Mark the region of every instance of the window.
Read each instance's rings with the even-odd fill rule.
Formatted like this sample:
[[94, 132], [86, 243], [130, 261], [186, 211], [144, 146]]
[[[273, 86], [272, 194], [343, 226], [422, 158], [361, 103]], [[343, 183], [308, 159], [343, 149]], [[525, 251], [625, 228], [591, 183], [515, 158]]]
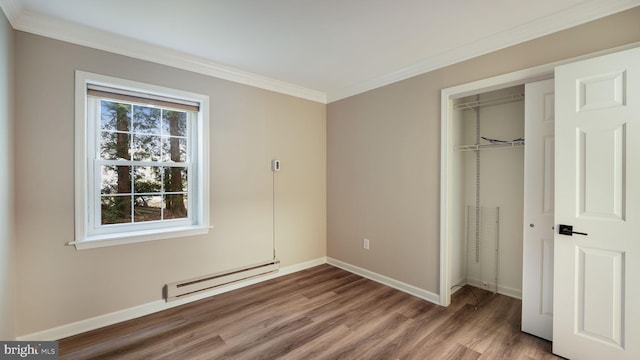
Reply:
[[208, 229], [208, 171], [207, 167], [208, 113], [208, 96], [77, 71], [76, 81], [76, 238], [73, 243], [78, 249], [105, 246], [206, 233]]

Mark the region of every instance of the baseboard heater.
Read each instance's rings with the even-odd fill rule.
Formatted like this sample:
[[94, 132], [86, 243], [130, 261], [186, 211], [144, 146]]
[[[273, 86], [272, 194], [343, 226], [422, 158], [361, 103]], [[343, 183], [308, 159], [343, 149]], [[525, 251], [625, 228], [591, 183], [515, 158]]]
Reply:
[[168, 302], [209, 290], [222, 286], [278, 271], [280, 262], [278, 259], [270, 261], [219, 273], [167, 284], [164, 289], [165, 299]]

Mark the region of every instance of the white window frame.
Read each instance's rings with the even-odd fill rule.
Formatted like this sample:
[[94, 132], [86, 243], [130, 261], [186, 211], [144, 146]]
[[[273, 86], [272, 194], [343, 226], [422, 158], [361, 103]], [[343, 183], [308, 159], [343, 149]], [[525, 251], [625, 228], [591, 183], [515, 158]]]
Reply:
[[[68, 243], [79, 249], [93, 248], [204, 234], [209, 232], [209, 127], [209, 97], [205, 95], [76, 70], [75, 77], [75, 240]], [[199, 104], [199, 110], [196, 114], [195, 124], [190, 131], [196, 132], [190, 134], [197, 144], [191, 150], [193, 157], [190, 171], [188, 212], [190, 219], [186, 221], [166, 221], [110, 226], [108, 230], [96, 223], [100, 209], [100, 193], [98, 181], [100, 172], [96, 165], [97, 135], [101, 129], [89, 121], [88, 112], [98, 110], [91, 108], [86, 89], [90, 84], [166, 98], [189, 101]]]

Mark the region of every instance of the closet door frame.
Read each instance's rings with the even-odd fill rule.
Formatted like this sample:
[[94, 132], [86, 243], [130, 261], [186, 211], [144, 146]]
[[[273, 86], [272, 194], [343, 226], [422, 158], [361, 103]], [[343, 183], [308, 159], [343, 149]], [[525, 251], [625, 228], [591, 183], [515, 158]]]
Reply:
[[452, 216], [451, 192], [456, 190], [452, 185], [449, 175], [454, 165], [452, 153], [454, 144], [452, 140], [453, 112], [452, 102], [457, 99], [471, 95], [553, 78], [555, 67], [566, 64], [639, 46], [640, 43], [633, 43], [622, 46], [538, 66], [452, 87], [441, 90], [441, 130], [440, 209], [440, 279], [439, 304], [443, 306], [449, 306], [451, 298], [451, 280], [450, 275], [451, 245], [450, 234], [456, 220]]

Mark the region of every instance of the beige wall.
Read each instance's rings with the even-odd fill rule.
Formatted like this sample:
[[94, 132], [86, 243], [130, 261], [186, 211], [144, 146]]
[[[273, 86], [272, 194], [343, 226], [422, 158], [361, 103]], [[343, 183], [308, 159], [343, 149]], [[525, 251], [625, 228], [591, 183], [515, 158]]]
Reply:
[[[24, 335], [157, 300], [165, 283], [244, 265], [271, 257], [271, 174], [268, 163], [273, 157], [282, 160], [282, 171], [277, 174], [277, 248], [284, 267], [327, 255], [436, 293], [439, 275], [439, 115], [440, 89], [640, 40], [640, 7], [613, 16], [457, 64], [340, 101], [324, 105], [197, 74], [20, 32], [12, 34], [3, 18], [0, 22], [0, 45], [5, 49], [14, 39], [15, 51], [2, 51], [11, 55], [0, 58], [0, 74], [11, 74], [6, 64], [15, 61], [15, 114], [13, 147], [0, 140], [0, 166], [11, 168], [11, 150], [15, 164], [13, 180], [0, 175], [0, 201], [9, 197], [11, 180], [15, 182], [14, 230], [17, 256], [15, 334]], [[211, 223], [216, 226], [210, 235], [80, 251], [63, 244], [73, 239], [73, 72], [77, 69], [211, 95]], [[12, 335], [12, 296], [3, 289], [0, 306], [0, 336]], [[11, 254], [11, 223], [0, 231], [0, 255], [7, 257]], [[11, 109], [1, 105], [11, 100], [9, 82], [0, 83], [0, 110]], [[0, 137], [11, 133], [11, 116], [0, 112]], [[0, 281], [11, 281], [10, 261], [1, 262]], [[5, 201], [0, 206], [0, 219], [12, 217]], [[371, 251], [361, 250], [363, 237], [371, 239]]]
[[0, 152], [0, 201], [0, 340], [13, 340], [15, 336], [14, 327], [15, 297], [14, 268], [14, 247], [12, 229], [12, 182], [10, 169], [12, 165], [11, 131], [13, 102], [12, 96], [13, 68], [13, 32], [4, 14], [0, 10]]
[[[282, 160], [282, 170], [277, 175], [277, 248], [282, 267], [324, 257], [326, 253], [326, 106], [321, 104], [193, 73], [16, 31], [15, 36], [16, 53], [15, 194], [15, 226], [18, 258], [16, 334], [21, 336], [77, 321], [159, 300], [165, 283], [208, 274], [271, 259], [272, 255], [272, 177], [270, 162], [273, 157]], [[76, 69], [210, 95], [210, 181], [211, 224], [216, 227], [207, 235], [79, 251], [63, 244], [74, 239], [73, 161], [74, 137], [74, 73]]]
[[[435, 293], [439, 292], [439, 247], [440, 91], [444, 88], [634, 42], [640, 41], [640, 6], [618, 14], [415, 77], [329, 104], [327, 111], [327, 207], [328, 217], [327, 238], [328, 256], [372, 271]], [[365, 236], [371, 240], [371, 251], [362, 250], [362, 240]]]

